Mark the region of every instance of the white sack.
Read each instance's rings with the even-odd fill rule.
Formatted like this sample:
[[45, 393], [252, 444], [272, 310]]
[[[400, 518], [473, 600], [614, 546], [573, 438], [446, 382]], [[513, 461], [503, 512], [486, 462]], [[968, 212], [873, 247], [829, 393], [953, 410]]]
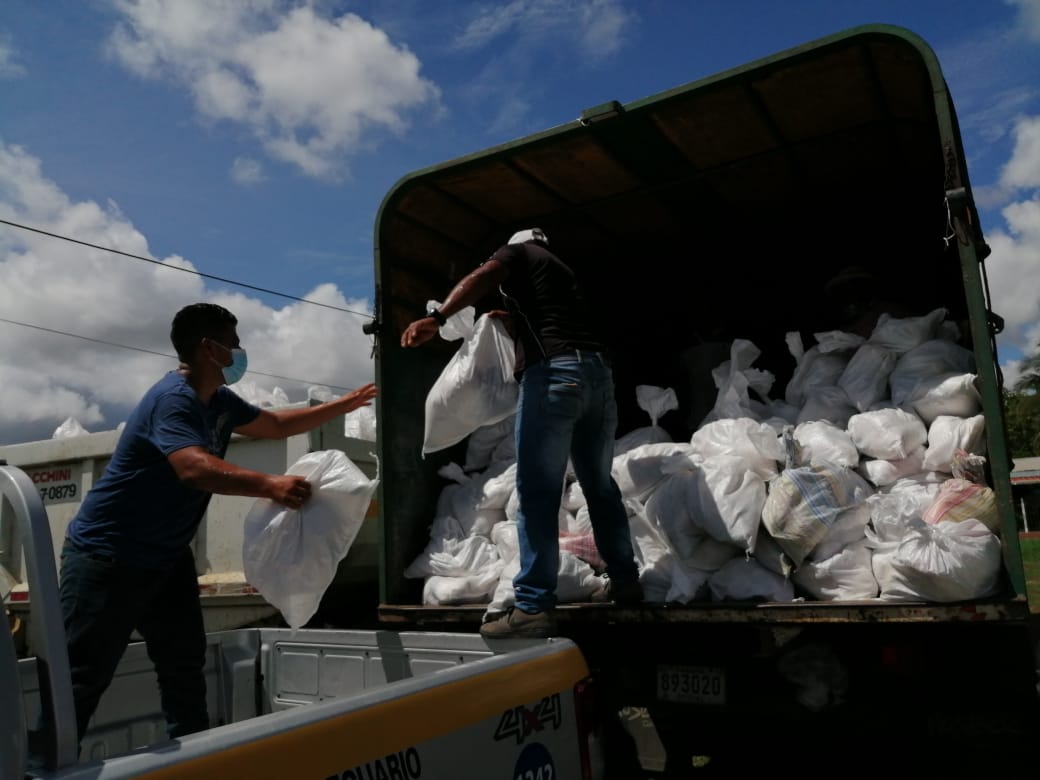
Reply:
[[493, 465], [483, 472], [472, 475], [465, 474], [457, 464], [448, 464], [439, 470], [438, 474], [447, 479], [455, 480], [457, 484], [446, 486], [439, 495], [436, 509], [435, 520], [444, 516], [452, 517], [457, 521], [461, 537], [478, 535], [489, 537], [492, 525], [506, 519], [505, 507], [515, 488], [515, 464], [501, 462]]
[[696, 549], [705, 535], [721, 542], [734, 545], [744, 552], [752, 550], [757, 534], [766, 492], [764, 480], [746, 469], [745, 460], [739, 456], [718, 455], [699, 461], [677, 457], [665, 468], [676, 472], [650, 496], [646, 503], [647, 517], [662, 528], [672, 548], [681, 560], [690, 562], [696, 554]]
[[923, 524], [923, 513], [934, 501], [941, 487], [941, 480], [934, 478], [932, 473], [926, 473], [900, 479], [868, 498], [871, 509], [871, 522], [880, 539], [888, 541], [901, 537], [907, 528]]
[[936, 524], [914, 527], [899, 541], [887, 543], [872, 541], [874, 548], [872, 563], [874, 572], [879, 584], [881, 598], [896, 601], [928, 601], [941, 603], [984, 598], [996, 592], [1001, 570], [1001, 549], [999, 539], [979, 521], [970, 519], [960, 522], [942, 521]]
[[[612, 465], [612, 475], [624, 498], [644, 500], [667, 475], [662, 470], [663, 465], [674, 456], [691, 454], [691, 446], [684, 442], [662, 442], [638, 446], [614, 457]], [[583, 494], [581, 503], [585, 504]]]
[[69, 439], [74, 437], [87, 435], [88, 431], [75, 419], [70, 417], [64, 420], [54, 431], [52, 435], [52, 439]]
[[882, 487], [889, 485], [901, 478], [915, 474], [923, 470], [925, 447], [917, 447], [905, 458], [893, 460], [877, 459], [864, 459], [859, 466], [860, 473], [875, 486]]
[[705, 417], [700, 426], [717, 420], [750, 417], [757, 420], [761, 419], [764, 408], [762, 400], [751, 398], [751, 391], [755, 392], [759, 399], [766, 399], [775, 377], [770, 372], [753, 368], [752, 365], [762, 352], [752, 343], [743, 339], [736, 339], [731, 346], [731, 357], [713, 370], [712, 377], [718, 391], [713, 408]]
[[473, 307], [467, 307], [453, 316], [441, 330], [442, 337], [449, 341], [457, 332], [463, 342], [444, 368], [427, 395], [425, 406], [425, 427], [422, 455], [442, 450], [461, 441], [480, 427], [493, 424], [516, 413], [519, 387], [513, 375], [515, 352], [514, 343], [500, 319], [484, 315], [472, 326]]
[[713, 601], [737, 600], [742, 601], [786, 602], [793, 601], [795, 597], [793, 586], [790, 581], [765, 568], [754, 559], [741, 557], [734, 559], [712, 574], [707, 581]]
[[[692, 521], [714, 540], [735, 546], [742, 551], [752, 552], [766, 498], [766, 484], [762, 477], [746, 469], [745, 458], [731, 455], [718, 455], [705, 459], [693, 473], [693, 489], [690, 495], [689, 509]], [[718, 554], [709, 555], [704, 561], [716, 559]], [[696, 562], [699, 551], [694, 551], [694, 556], [690, 560]], [[703, 563], [704, 568], [711, 564]]]
[[370, 479], [340, 450], [326, 450], [304, 454], [285, 473], [305, 477], [312, 485], [312, 495], [300, 510], [290, 510], [268, 499], [256, 499], [244, 520], [243, 561], [246, 580], [273, 606], [279, 609], [290, 628], [297, 628], [305, 624], [314, 614], [339, 565], [357, 536], [378, 484], [378, 478]]
[[755, 542], [753, 557], [766, 568], [785, 578], [789, 578], [795, 569], [795, 565], [793, 561], [769, 534], [764, 525], [760, 525], [759, 532]]
[[974, 352], [946, 339], [939, 338], [928, 341], [901, 355], [889, 378], [891, 399], [895, 405], [901, 406], [916, 394], [918, 384], [940, 375], [973, 373], [975, 369]]
[[694, 523], [691, 514], [696, 487], [694, 472], [689, 470], [673, 473], [662, 482], [647, 499], [645, 509], [647, 519], [652, 525], [660, 530], [669, 547], [679, 559], [692, 557], [694, 550], [706, 533], [703, 529]]
[[701, 570], [674, 557], [671, 562], [670, 573], [670, 586], [664, 600], [669, 603], [678, 603], [683, 604], [706, 599], [708, 594], [707, 583], [711, 573]]
[[928, 446], [923, 458], [921, 470], [938, 471], [952, 473], [954, 461], [958, 450], [971, 454], [980, 454], [983, 447], [983, 438], [985, 431], [985, 417], [981, 414], [966, 419], [952, 416], [940, 415], [934, 419], [928, 430]]
[[843, 389], [853, 406], [860, 412], [866, 411], [888, 396], [888, 386], [889, 378], [898, 358], [896, 353], [872, 343], [866, 343], [856, 351], [838, 380], [837, 385]]
[[829, 462], [839, 466], [850, 467], [856, 466], [860, 459], [859, 453], [851, 438], [845, 430], [825, 420], [802, 423], [795, 427], [793, 434], [797, 447], [796, 465], [817, 465], [823, 462]]
[[882, 409], [856, 414], [849, 419], [847, 429], [853, 441], [861, 453], [870, 457], [887, 460], [898, 460], [906, 457], [917, 448], [925, 444], [927, 440], [927, 430], [923, 422], [913, 414], [900, 409]]
[[926, 342], [935, 339], [941, 331], [941, 327], [946, 315], [946, 309], [939, 308], [924, 316], [916, 317], [896, 318], [884, 312], [880, 316], [867, 342], [900, 354], [905, 353]]
[[796, 368], [785, 389], [785, 401], [792, 406], [799, 408], [806, 402], [808, 393], [816, 388], [834, 386], [847, 365], [852, 351], [860, 346], [865, 340], [859, 335], [839, 331], [822, 332], [813, 334], [818, 343], [807, 351], [804, 350], [800, 333], [793, 331], [787, 333], [785, 338], [790, 352], [796, 361]]
[[498, 565], [500, 559], [497, 546], [484, 537], [470, 537], [463, 539], [430, 538], [423, 552], [402, 572], [405, 578], [418, 578], [436, 575], [440, 576], [459, 577], [482, 573], [487, 569]]
[[812, 551], [806, 560], [818, 561], [830, 558], [852, 545], [862, 542], [865, 538], [865, 533], [872, 516], [872, 507], [868, 502], [869, 495], [862, 502], [851, 507], [838, 514], [834, 521], [826, 532], [823, 538]]
[[944, 521], [962, 522], [968, 519], [977, 520], [995, 533], [1000, 534], [1000, 515], [994, 491], [987, 486], [963, 479], [953, 478], [942, 483], [932, 503], [923, 510], [921, 517], [925, 523], [934, 524]]
[[504, 441], [511, 441], [514, 435], [515, 413], [493, 424], [482, 426], [474, 431], [467, 440], [464, 468], [466, 472], [478, 471], [487, 468], [494, 460], [511, 459], [509, 449], [515, 453], [515, 448], [502, 447]]
[[834, 386], [844, 371], [849, 361], [849, 355], [841, 353], [822, 354], [818, 346], [813, 346], [798, 364], [785, 389], [785, 401], [795, 407], [801, 407], [807, 399], [809, 392], [820, 387]]
[[373, 442], [377, 442], [377, 422], [375, 408], [371, 406], [361, 406], [344, 415], [344, 437]]
[[762, 522], [771, 536], [798, 566], [824, 538], [842, 513], [867, 499], [872, 492], [870, 486], [853, 470], [823, 463], [822, 465], [786, 469], [769, 483], [768, 495], [762, 512]]
[[909, 402], [915, 411], [927, 424], [931, 424], [938, 416], [945, 415], [965, 418], [977, 415], [981, 410], [981, 397], [975, 383], [976, 374], [947, 374], [919, 383], [917, 390]]
[[778, 470], [778, 462], [783, 463], [787, 457], [784, 446], [776, 431], [768, 424], [745, 417], [719, 420], [706, 424], [693, 434], [690, 441], [690, 449], [694, 455], [704, 459], [718, 455], [737, 456], [744, 460], [746, 468], [764, 479], [774, 477]]
[[864, 539], [823, 560], [808, 560], [792, 575], [793, 583], [816, 599], [826, 601], [860, 600], [877, 598], [879, 594], [879, 585], [873, 573], [871, 562], [872, 552]]
[[674, 556], [659, 528], [647, 519], [644, 508], [637, 502], [627, 501], [625, 506], [628, 511], [630, 532], [645, 601], [650, 602], [665, 602], [672, 581], [671, 568]]
[[461, 577], [431, 576], [425, 580], [423, 592], [423, 604], [435, 606], [446, 606], [485, 603], [489, 601], [500, 579], [500, 574], [503, 567], [501, 561], [495, 565], [475, 574]]
[[845, 428], [850, 417], [858, 412], [843, 389], [835, 385], [814, 388], [807, 393], [806, 400], [796, 420], [798, 424], [815, 421], [828, 421], [841, 428]]
[[638, 385], [636, 389], [637, 405], [650, 416], [650, 425], [632, 430], [615, 441], [614, 452], [615, 456], [641, 445], [654, 443], [669, 442], [673, 440], [670, 434], [658, 425], [659, 419], [667, 412], [678, 408], [678, 402], [674, 389], [657, 387], [650, 385]]

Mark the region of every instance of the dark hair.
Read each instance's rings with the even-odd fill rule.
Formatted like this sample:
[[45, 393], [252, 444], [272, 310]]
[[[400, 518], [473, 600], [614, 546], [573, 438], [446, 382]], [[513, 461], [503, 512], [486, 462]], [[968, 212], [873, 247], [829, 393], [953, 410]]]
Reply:
[[220, 305], [209, 303], [196, 303], [183, 307], [174, 317], [171, 328], [170, 338], [179, 358], [183, 361], [190, 360], [196, 348], [204, 338], [210, 338], [220, 335], [224, 329], [237, 326], [237, 318], [229, 311]]

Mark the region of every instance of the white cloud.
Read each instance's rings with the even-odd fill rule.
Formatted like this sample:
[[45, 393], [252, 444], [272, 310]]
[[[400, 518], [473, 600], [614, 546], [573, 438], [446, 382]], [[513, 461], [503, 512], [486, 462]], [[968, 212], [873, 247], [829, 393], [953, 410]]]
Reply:
[[[293, 400], [304, 400], [308, 383], [352, 388], [371, 380], [375, 369], [370, 357], [370, 339], [360, 329], [365, 317], [299, 302], [276, 309], [241, 294], [220, 293], [207, 289], [201, 277], [4, 225], [0, 230], [0, 314], [0, 409], [0, 443], [49, 438], [61, 422], [71, 416], [91, 431], [116, 428], [150, 384], [176, 365], [168, 331], [174, 313], [182, 306], [202, 299], [221, 303], [237, 314], [242, 341], [249, 349], [251, 370], [302, 380], [294, 383], [253, 373], [248, 378], [267, 391], [281, 386]], [[0, 143], [0, 219], [149, 258], [148, 241], [115, 205], [72, 200], [44, 175], [39, 161], [23, 148]], [[320, 302], [370, 315], [372, 308], [368, 301], [347, 301], [333, 285], [318, 285], [307, 297]], [[163, 260], [165, 266], [193, 269], [189, 260], [174, 255]], [[124, 345], [145, 351], [126, 350], [113, 345]]]
[[354, 14], [324, 19], [309, 4], [290, 8], [275, 0], [244, 0], [218, 3], [202, 0], [112, 0], [115, 7], [123, 16], [108, 40], [111, 53], [128, 68], [143, 77], [168, 79], [189, 89], [200, 114], [210, 119], [231, 121], [247, 125], [272, 157], [295, 165], [311, 176], [335, 179], [344, 173], [347, 158], [365, 139], [380, 132], [403, 133], [408, 125], [408, 113], [439, 104], [439, 88], [420, 75], [420, 60], [405, 47], [392, 42], [385, 33]]
[[1040, 312], [1040, 263], [1036, 262], [1040, 254], [1040, 200], [1033, 199], [1010, 204], [1002, 212], [1006, 225], [989, 233], [986, 238], [993, 252], [986, 262], [994, 311], [1005, 319], [1005, 331], [997, 338], [1001, 352], [1036, 353]]
[[1016, 121], [1013, 132], [1015, 141], [1011, 159], [1001, 168], [1000, 185], [1010, 188], [1033, 188], [1040, 187], [1040, 116], [1021, 117]]
[[234, 160], [231, 171], [232, 179], [239, 184], [247, 186], [258, 184], [266, 180], [266, 175], [260, 162], [251, 158], [239, 157]]
[[488, 8], [472, 19], [455, 41], [455, 47], [466, 50], [481, 48], [505, 38], [513, 38], [527, 47], [542, 42], [546, 45], [558, 46], [561, 41], [572, 40], [584, 56], [596, 59], [608, 56], [619, 50], [624, 44], [626, 30], [635, 18], [619, 0], [513, 0], [507, 4]]
[[1040, 0], [1006, 0], [1010, 5], [1016, 6], [1019, 10], [1018, 28], [1030, 39], [1036, 41], [1040, 41]]
[[0, 36], [0, 80], [19, 78], [26, 75], [26, 70], [17, 60], [17, 54], [11, 43]]

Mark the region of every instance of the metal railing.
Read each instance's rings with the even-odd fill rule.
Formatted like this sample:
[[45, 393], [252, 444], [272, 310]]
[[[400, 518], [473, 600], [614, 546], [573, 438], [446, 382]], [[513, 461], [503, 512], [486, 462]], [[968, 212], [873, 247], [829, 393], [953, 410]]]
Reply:
[[48, 766], [55, 769], [74, 764], [78, 761], [78, 739], [71, 683], [71, 676], [58, 585], [58, 578], [48, 517], [41, 499], [28, 475], [20, 469], [0, 460], [0, 492], [13, 508], [26, 562], [26, 573], [33, 599], [34, 618], [30, 623], [31, 641], [35, 650], [45, 727], [41, 731]]

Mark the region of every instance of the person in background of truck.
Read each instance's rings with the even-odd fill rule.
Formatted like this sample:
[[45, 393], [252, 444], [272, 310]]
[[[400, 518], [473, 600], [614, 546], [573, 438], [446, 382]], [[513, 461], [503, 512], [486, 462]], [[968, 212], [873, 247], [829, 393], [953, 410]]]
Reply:
[[142, 635], [157, 673], [162, 705], [171, 739], [208, 728], [204, 668], [206, 642], [191, 541], [213, 493], [267, 498], [289, 508], [300, 508], [310, 496], [312, 486], [300, 476], [266, 474], [242, 468], [223, 460], [232, 432], [270, 440], [296, 435], [371, 402], [377, 391], [371, 383], [319, 406], [281, 410], [259, 409], [227, 388], [244, 376], [248, 362], [236, 330], [237, 318], [219, 304], [195, 303], [179, 310], [172, 321], [171, 340], [181, 363], [151, 387], [130, 416], [110, 462], [68, 528], [61, 558], [60, 593], [66, 631], [78, 732], [80, 740], [135, 629]]
[[485, 262], [457, 283], [439, 308], [408, 325], [401, 338], [402, 347], [416, 347], [432, 339], [448, 316], [476, 303], [497, 286], [506, 305], [516, 348], [515, 374], [521, 386], [515, 427], [519, 508], [517, 515], [521, 569], [514, 579], [515, 605], [501, 616], [483, 623], [479, 632], [487, 638], [544, 637], [556, 633], [554, 615], [559, 558], [558, 515], [569, 457], [586, 498], [597, 548], [607, 565], [608, 597], [619, 603], [637, 603], [643, 600], [627, 517], [619, 489], [611, 475], [617, 419], [612, 369], [603, 343], [594, 331], [586, 298], [572, 269], [550, 251], [544, 231], [534, 228], [517, 232]]
[[853, 265], [845, 267], [827, 281], [824, 287], [824, 294], [836, 326], [840, 329], [866, 338], [870, 337], [882, 314], [897, 318], [916, 316], [922, 313], [885, 294], [878, 279], [862, 266]]

